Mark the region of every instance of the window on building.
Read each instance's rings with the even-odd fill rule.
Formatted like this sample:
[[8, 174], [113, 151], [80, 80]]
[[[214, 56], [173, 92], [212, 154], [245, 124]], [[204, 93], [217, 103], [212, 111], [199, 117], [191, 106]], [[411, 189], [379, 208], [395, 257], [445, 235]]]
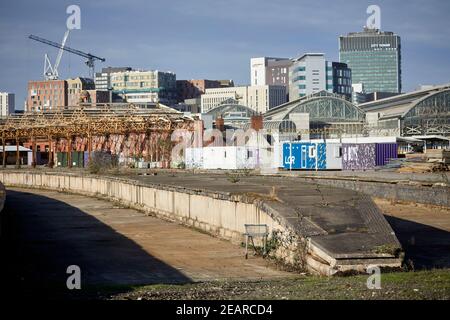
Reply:
[[316, 156], [316, 147], [314, 146], [309, 146], [309, 157], [311, 158], [315, 158]]

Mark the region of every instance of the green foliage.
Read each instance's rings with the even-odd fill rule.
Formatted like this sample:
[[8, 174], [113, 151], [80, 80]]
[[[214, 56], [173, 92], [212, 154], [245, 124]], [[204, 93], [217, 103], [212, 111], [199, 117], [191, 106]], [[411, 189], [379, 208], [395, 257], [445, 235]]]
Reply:
[[236, 183], [240, 181], [240, 179], [238, 175], [232, 174], [227, 174], [227, 180], [231, 182], [232, 183]]
[[91, 174], [95, 174], [104, 173], [104, 172], [113, 168], [117, 168], [118, 166], [118, 160], [117, 156], [104, 152], [94, 152], [92, 153], [91, 154], [91, 158], [87, 166], [88, 170]]

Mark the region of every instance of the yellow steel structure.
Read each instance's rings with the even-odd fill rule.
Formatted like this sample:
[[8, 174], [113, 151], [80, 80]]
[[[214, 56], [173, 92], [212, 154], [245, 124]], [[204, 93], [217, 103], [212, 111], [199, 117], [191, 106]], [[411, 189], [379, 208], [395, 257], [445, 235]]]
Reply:
[[[74, 137], [88, 137], [88, 151], [91, 152], [91, 137], [96, 136], [107, 136], [113, 134], [144, 133], [161, 132], [170, 133], [176, 129], [183, 129], [192, 130], [192, 119], [173, 109], [159, 104], [147, 108], [143, 108], [130, 104], [102, 104], [94, 106], [62, 107], [54, 111], [38, 112], [27, 112], [23, 114], [13, 114], [4, 119], [0, 120], [0, 130], [3, 148], [5, 150], [6, 141], [14, 141], [17, 147], [22, 140], [31, 140], [34, 146], [36, 139], [47, 139], [51, 145], [53, 141], [62, 138], [68, 140], [70, 145]], [[3, 152], [3, 166], [6, 166], [6, 152]], [[33, 146], [33, 163], [36, 158], [35, 154], [37, 149]], [[19, 148], [17, 148], [17, 165], [19, 160]]]

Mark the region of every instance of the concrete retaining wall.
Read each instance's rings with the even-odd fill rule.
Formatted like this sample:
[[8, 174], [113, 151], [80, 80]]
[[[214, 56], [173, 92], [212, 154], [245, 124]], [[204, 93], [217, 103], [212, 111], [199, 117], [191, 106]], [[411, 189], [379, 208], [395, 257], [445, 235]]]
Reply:
[[[265, 205], [256, 203], [247, 203], [241, 199], [237, 199], [227, 193], [200, 191], [170, 186], [142, 184], [136, 181], [109, 177], [86, 175], [76, 175], [57, 173], [48, 173], [9, 171], [1, 171], [0, 179], [6, 186], [45, 189], [63, 191], [102, 198], [119, 202], [124, 205], [156, 216], [200, 229], [212, 235], [239, 243], [244, 240], [245, 224], [268, 224], [270, 234], [273, 231], [290, 236], [295, 232], [286, 225], [281, 217], [276, 217], [276, 213], [272, 212], [268, 213], [263, 209]], [[291, 250], [277, 250], [276, 257], [281, 259], [288, 263], [292, 263], [295, 259], [293, 256], [295, 248]]]
[[[238, 243], [244, 240], [245, 224], [267, 224], [272, 238], [270, 255], [297, 268], [305, 268], [314, 273], [329, 275], [347, 271], [364, 271], [368, 265], [375, 264], [380, 266], [399, 267], [402, 259], [391, 254], [375, 253], [366, 248], [368, 244], [361, 245], [361, 249], [346, 248], [345, 240], [341, 251], [346, 249], [345, 260], [341, 258], [342, 254], [335, 254], [332, 247], [330, 252], [323, 249], [319, 243], [322, 236], [324, 237], [328, 234], [308, 219], [300, 220], [292, 211], [292, 206], [284, 203], [266, 201], [242, 194], [204, 190], [130, 180], [121, 178], [70, 173], [9, 170], [0, 171], [0, 180], [6, 186], [45, 189], [70, 192], [119, 202], [126, 206], [160, 217], [200, 229], [212, 235]], [[370, 235], [378, 239], [376, 243], [384, 244], [399, 241], [387, 231], [391, 230], [386, 221], [387, 232], [383, 228]], [[364, 216], [375, 226], [380, 226], [370, 217]], [[356, 214], [362, 214], [356, 208], [348, 207]], [[376, 218], [383, 219], [381, 213], [374, 212]], [[325, 247], [329, 245], [325, 239]], [[363, 203], [366, 199], [360, 198]], [[326, 210], [321, 208], [316, 210]]]

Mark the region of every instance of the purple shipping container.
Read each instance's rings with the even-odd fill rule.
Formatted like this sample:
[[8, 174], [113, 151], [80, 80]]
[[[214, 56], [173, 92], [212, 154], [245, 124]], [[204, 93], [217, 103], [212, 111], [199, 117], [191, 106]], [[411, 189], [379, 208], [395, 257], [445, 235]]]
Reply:
[[360, 170], [373, 169], [375, 166], [376, 150], [375, 143], [363, 143], [359, 144], [342, 144], [342, 150], [343, 154], [342, 159], [342, 166], [343, 170]]
[[376, 146], [376, 166], [383, 166], [387, 163], [388, 163], [389, 159], [396, 159], [398, 154], [398, 147], [397, 143], [377, 143]]

